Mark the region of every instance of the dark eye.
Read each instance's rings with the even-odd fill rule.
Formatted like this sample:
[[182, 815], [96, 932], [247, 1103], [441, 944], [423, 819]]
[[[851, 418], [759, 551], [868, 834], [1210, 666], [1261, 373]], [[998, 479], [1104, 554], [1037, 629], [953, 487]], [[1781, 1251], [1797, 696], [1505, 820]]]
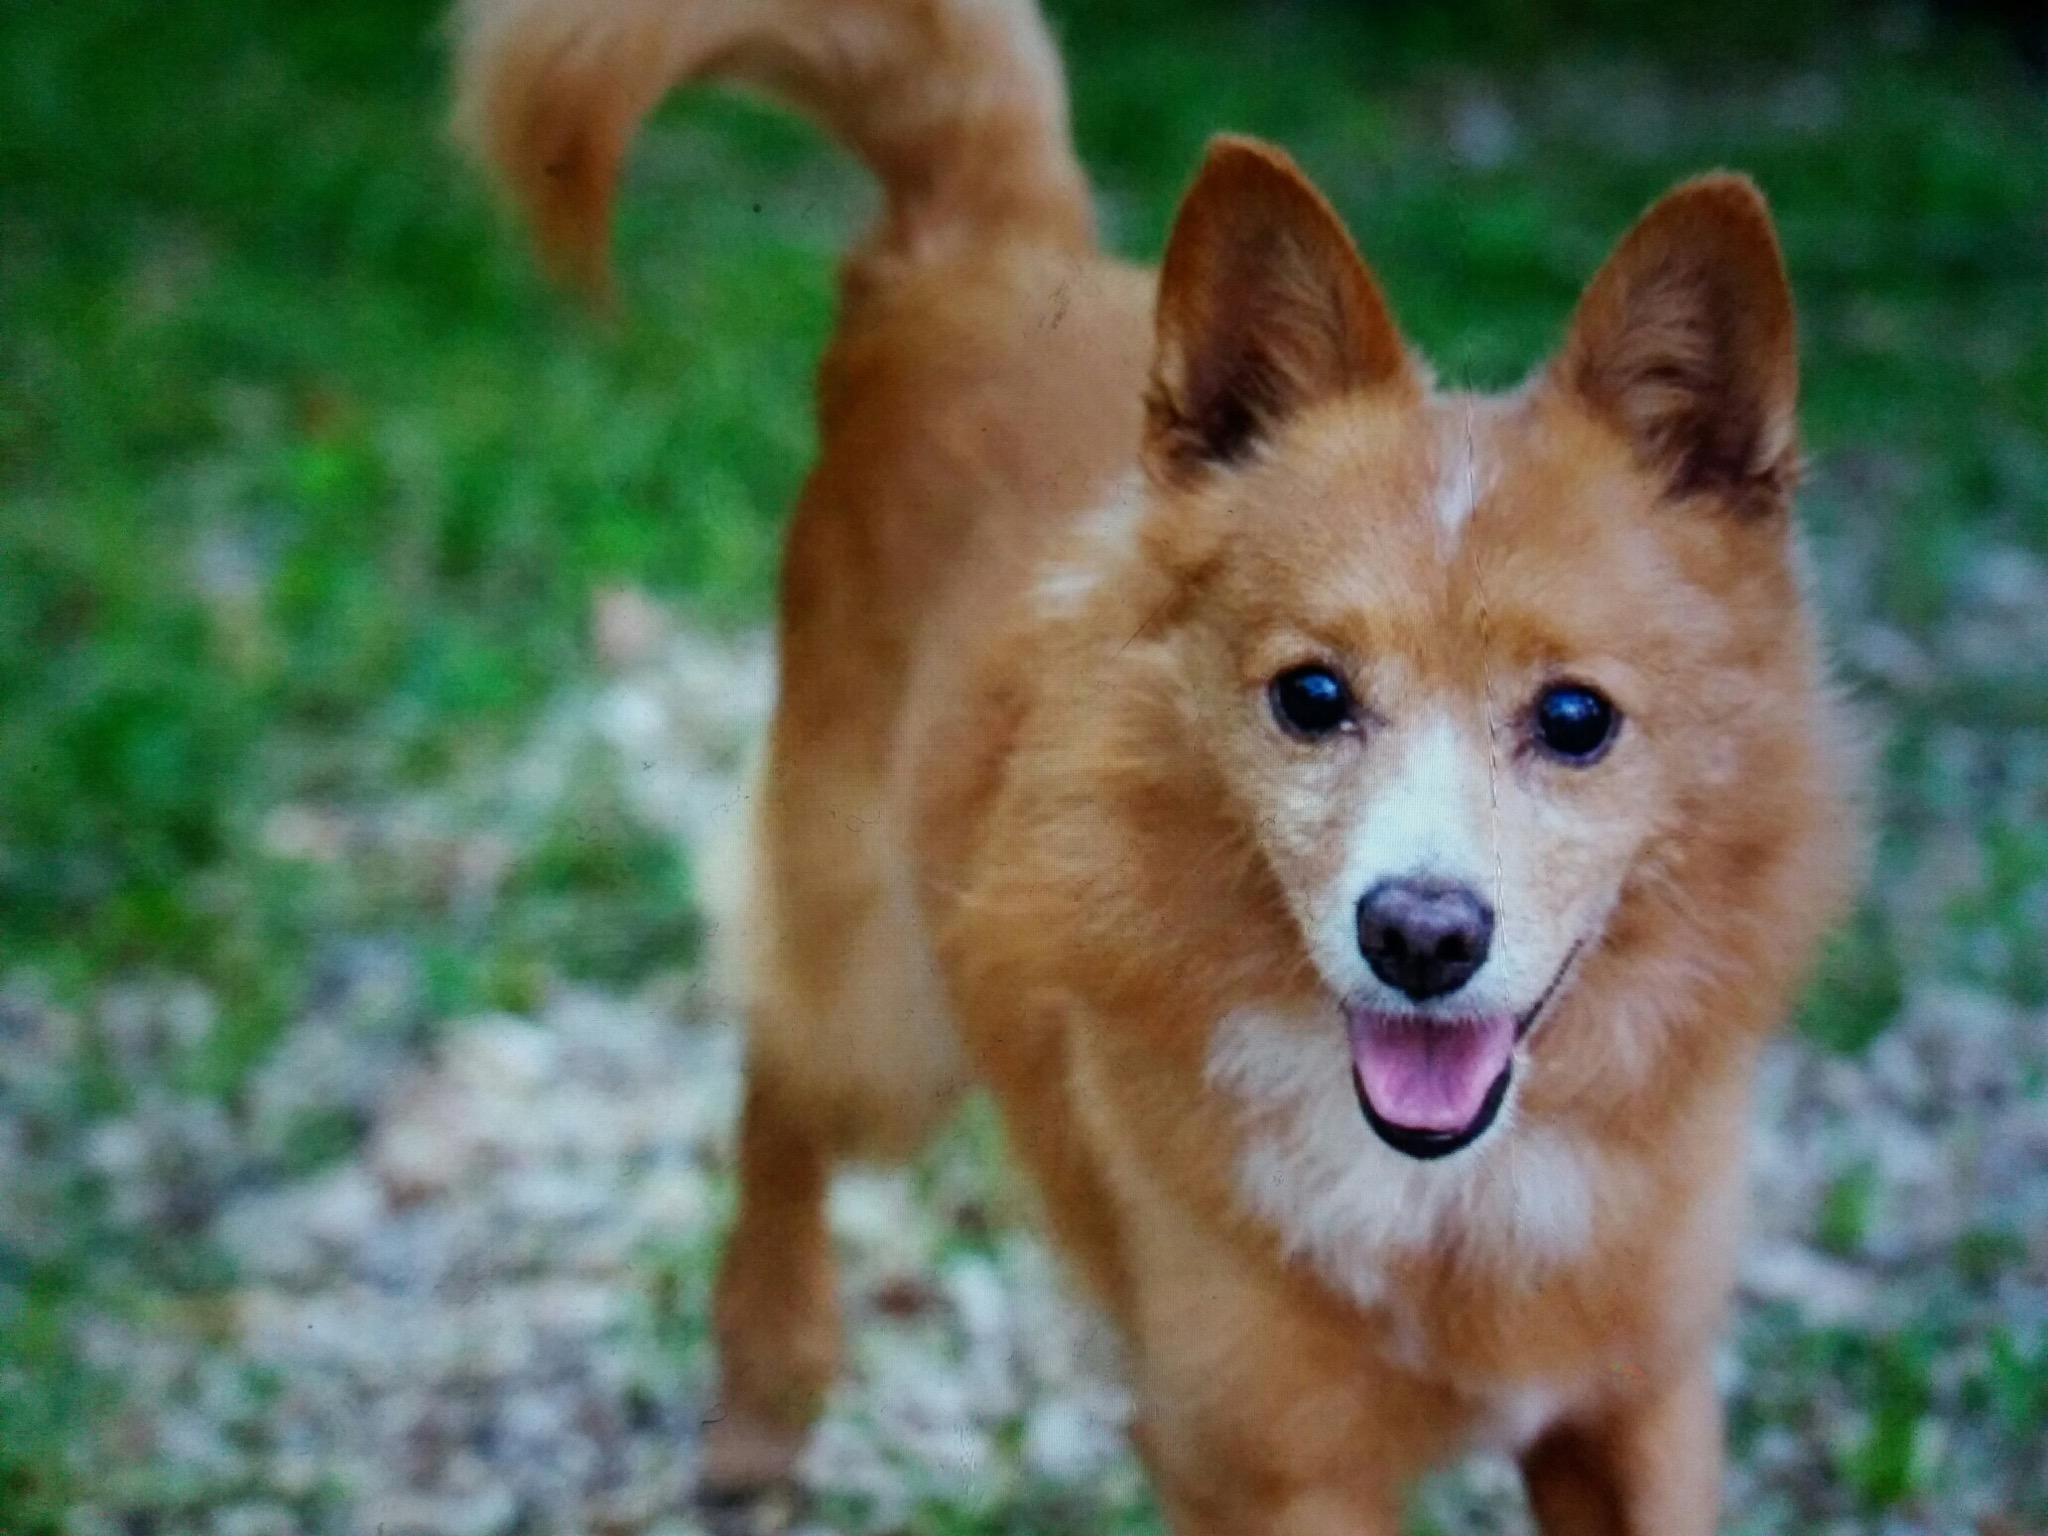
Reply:
[[1533, 732], [1542, 749], [1559, 760], [1577, 766], [1587, 766], [1601, 758], [1613, 740], [1621, 721], [1620, 713], [1606, 697], [1588, 686], [1563, 682], [1544, 689], [1536, 699], [1533, 711]]
[[1308, 740], [1333, 735], [1354, 723], [1355, 704], [1347, 684], [1327, 666], [1312, 664], [1292, 668], [1276, 676], [1267, 688], [1275, 718], [1291, 733]]

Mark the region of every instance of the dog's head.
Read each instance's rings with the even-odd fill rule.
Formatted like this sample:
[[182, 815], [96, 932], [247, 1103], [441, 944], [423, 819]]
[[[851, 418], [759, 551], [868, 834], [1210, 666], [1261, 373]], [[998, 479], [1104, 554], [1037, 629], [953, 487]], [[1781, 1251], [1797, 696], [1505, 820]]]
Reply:
[[[1744, 870], [1763, 880], [1816, 768], [1812, 719], [1821, 684], [1802, 609], [1788, 501], [1795, 470], [1796, 347], [1789, 291], [1765, 204], [1748, 181], [1719, 175], [1685, 184], [1649, 210], [1588, 287], [1558, 357], [1514, 395], [1490, 398], [1438, 391], [1402, 341], [1379, 289], [1330, 207], [1278, 151], [1232, 139], [1215, 146], [1178, 219], [1161, 275], [1156, 363], [1147, 409], [1145, 555], [1181, 593], [1174, 643], [1189, 748], [1209, 762], [1286, 908], [1318, 987], [1347, 1025], [1360, 1102], [1383, 1139], [1419, 1157], [1458, 1151], [1494, 1122], [1519, 1057], [1540, 1062], [1543, 1017], [1661, 901], [1669, 908], [1751, 899]], [[1814, 925], [1793, 917], [1785, 939], [1804, 947]]]

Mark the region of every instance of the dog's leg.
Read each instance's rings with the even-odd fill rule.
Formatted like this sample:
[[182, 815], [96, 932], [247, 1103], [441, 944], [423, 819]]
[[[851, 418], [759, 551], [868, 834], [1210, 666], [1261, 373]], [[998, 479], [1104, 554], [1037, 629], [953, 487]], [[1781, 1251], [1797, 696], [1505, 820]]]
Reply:
[[[707, 865], [719, 978], [747, 1017], [746, 1088], [738, 1135], [738, 1209], [715, 1289], [713, 1325], [720, 1365], [717, 1397], [707, 1406], [700, 1494], [707, 1506], [738, 1510], [786, 1487], [840, 1361], [841, 1327], [826, 1203], [834, 1170], [847, 1160], [891, 1164], [912, 1158], [957, 1102], [964, 1075], [962, 1058], [900, 881], [875, 865], [878, 790], [812, 741], [794, 760], [771, 756], [761, 781], [751, 841], [717, 851]], [[818, 673], [800, 656], [789, 663], [800, 677]]]
[[1716, 1529], [1720, 1495], [1722, 1438], [1720, 1409], [1708, 1366], [1702, 1362], [1660, 1394], [1613, 1409], [1595, 1423], [1563, 1425], [1541, 1438], [1522, 1459], [1522, 1471], [1543, 1536], [1706, 1536]]
[[833, 1157], [824, 1126], [779, 1082], [767, 1062], [757, 1059], [750, 1065], [739, 1143], [740, 1206], [717, 1284], [713, 1316], [720, 1361], [720, 1393], [707, 1418], [701, 1490], [707, 1502], [732, 1505], [785, 1485], [837, 1368], [841, 1331], [825, 1205]]
[[1258, 1268], [1239, 1251], [1194, 1230], [1174, 1207], [1151, 1202], [1132, 1224], [1133, 1375], [1140, 1408], [1134, 1438], [1175, 1536], [1397, 1536], [1404, 1500], [1415, 1477], [1454, 1444], [1445, 1401], [1431, 1387], [1377, 1365], [1350, 1308], [1330, 1305], [1289, 1278]]
[[1133, 1434], [1173, 1536], [1394, 1536], [1401, 1530], [1401, 1501], [1396, 1485], [1371, 1466], [1372, 1448], [1363, 1446], [1358, 1466], [1345, 1467], [1302, 1457], [1302, 1442], [1271, 1419], [1262, 1425], [1247, 1415], [1219, 1415], [1197, 1428], [1181, 1414], [1142, 1416]]
[[1223, 1504], [1211, 1499], [1198, 1502], [1179, 1499], [1163, 1486], [1159, 1495], [1172, 1536], [1395, 1536], [1401, 1528], [1397, 1509], [1378, 1499], [1363, 1500], [1352, 1494], [1328, 1490], [1264, 1488]]

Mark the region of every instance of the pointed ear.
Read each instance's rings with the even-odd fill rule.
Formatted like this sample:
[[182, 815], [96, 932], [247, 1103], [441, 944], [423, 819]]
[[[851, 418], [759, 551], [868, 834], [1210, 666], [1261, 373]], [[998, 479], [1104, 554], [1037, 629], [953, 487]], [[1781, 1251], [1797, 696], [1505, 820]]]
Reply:
[[1184, 483], [1211, 467], [1241, 459], [1281, 421], [1304, 408], [1353, 391], [1391, 384], [1414, 391], [1419, 383], [1377, 285], [1333, 210], [1283, 152], [1253, 140], [1225, 137], [1213, 141], [1203, 167], [1178, 214], [1160, 273], [1155, 360], [1148, 399], [1144, 455], [1148, 469], [1165, 483]]
[[1765, 200], [1748, 179], [1719, 173], [1687, 182], [1656, 203], [1629, 232], [1585, 292], [1551, 377], [1623, 432], [1644, 462], [1668, 476], [1672, 494], [1717, 493], [1753, 507], [1782, 504], [1797, 477], [1796, 413], [1797, 359], [1795, 324], [1788, 282]]

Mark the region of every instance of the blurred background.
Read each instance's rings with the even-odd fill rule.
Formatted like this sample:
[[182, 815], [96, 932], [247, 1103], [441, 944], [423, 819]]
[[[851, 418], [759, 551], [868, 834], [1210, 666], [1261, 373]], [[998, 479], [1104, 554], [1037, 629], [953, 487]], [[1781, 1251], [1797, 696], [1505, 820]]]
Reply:
[[[626, 321], [599, 328], [543, 290], [518, 239], [445, 145], [439, 18], [414, 0], [99, 2], [0, 11], [0, 1533], [682, 1532], [707, 1378], [704, 1298], [726, 1205], [735, 1043], [698, 979], [691, 848], [735, 803], [734, 764], [771, 688], [765, 624], [782, 519], [812, 447], [808, 376], [830, 322], [835, 257], [872, 202], [860, 174], [798, 122], [723, 96], [672, 103], [637, 155], [619, 243]], [[1577, 288], [1640, 207], [1679, 175], [1722, 164], [1754, 172], [1775, 202], [1803, 315], [1814, 567], [1842, 670], [1882, 739], [1882, 839], [1868, 901], [1836, 946], [1765, 1083], [1755, 1229], [1724, 1369], [1732, 1410], [1731, 1528], [1742, 1532], [2037, 1533], [2048, 1529], [2048, 110], [2038, 6], [1720, 4], [1054, 2], [1111, 243], [1149, 257], [1208, 133], [1253, 130], [1290, 146], [1347, 215], [1411, 334], [1458, 384], [1509, 384], [1555, 343]], [[1026, 1228], [987, 1113], [973, 1112], [910, 1177], [852, 1179], [836, 1207], [857, 1346], [811, 1464], [819, 1532], [1153, 1532], [1103, 1355]], [[1525, 1530], [1504, 1474], [1482, 1464], [1429, 1489], [1415, 1531]]]

